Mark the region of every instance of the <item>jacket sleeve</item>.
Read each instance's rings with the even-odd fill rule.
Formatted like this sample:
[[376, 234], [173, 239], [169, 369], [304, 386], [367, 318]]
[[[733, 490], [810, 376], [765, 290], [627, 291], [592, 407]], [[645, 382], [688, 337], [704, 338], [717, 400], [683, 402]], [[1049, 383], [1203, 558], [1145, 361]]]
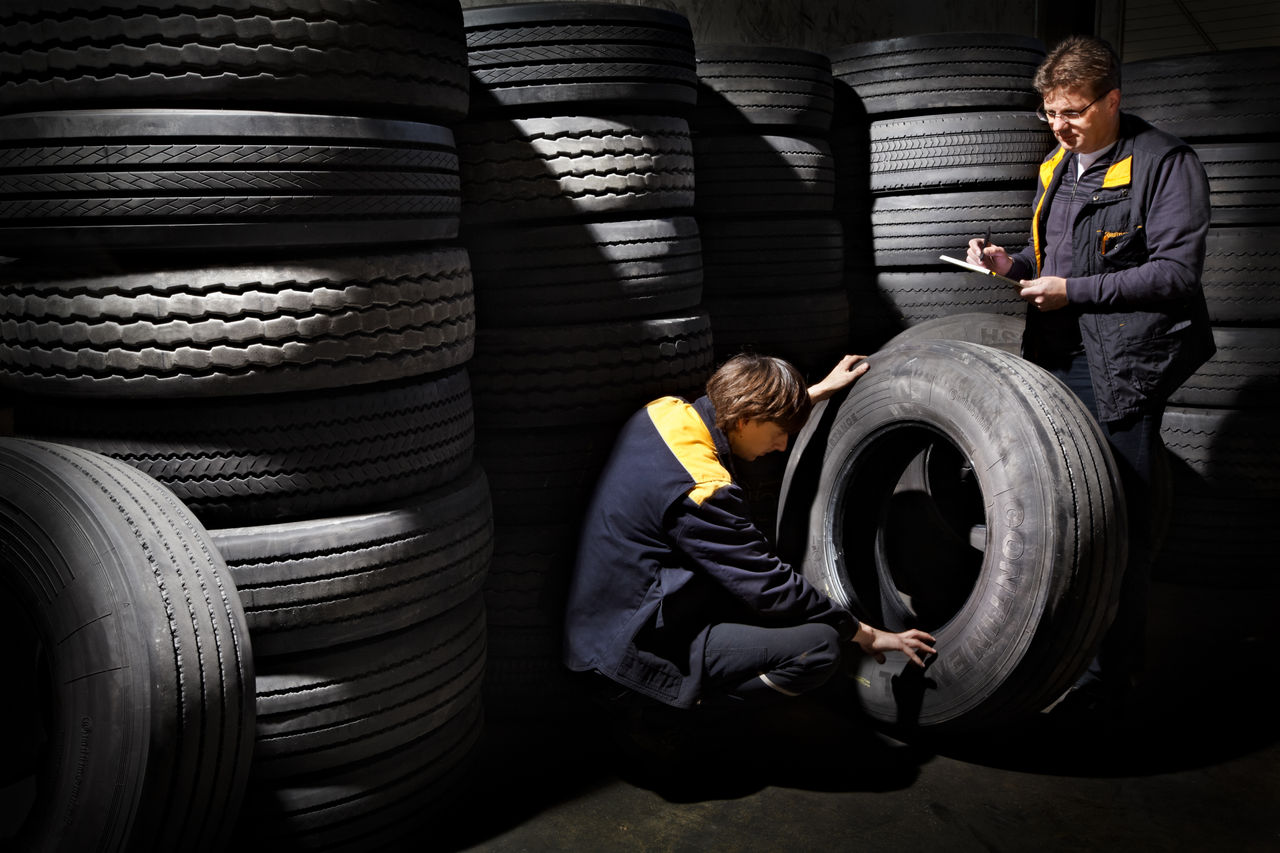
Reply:
[[1157, 168], [1145, 222], [1143, 226], [1148, 255], [1147, 261], [1131, 268], [1071, 279], [1068, 286], [1068, 300], [1074, 304], [1127, 310], [1184, 298], [1200, 286], [1209, 222], [1209, 189], [1203, 168], [1193, 152], [1183, 149], [1171, 153]]
[[679, 549], [692, 563], [731, 595], [750, 607], [767, 621], [795, 624], [807, 621], [825, 622], [838, 629], [842, 639], [851, 639], [860, 623], [849, 611], [835, 603], [774, 554], [763, 534], [751, 521], [744, 495], [735, 483], [722, 487], [700, 504], [686, 497], [673, 508], [669, 528]]
[[1016, 281], [1027, 280], [1035, 278], [1035, 268], [1034, 249], [1029, 243], [1024, 249], [1011, 256], [1014, 263], [1006, 275]]

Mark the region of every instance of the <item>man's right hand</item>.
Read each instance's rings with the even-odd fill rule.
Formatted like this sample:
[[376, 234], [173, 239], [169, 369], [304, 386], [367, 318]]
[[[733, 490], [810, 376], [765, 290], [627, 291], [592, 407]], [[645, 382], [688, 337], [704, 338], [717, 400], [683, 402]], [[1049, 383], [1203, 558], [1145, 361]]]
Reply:
[[983, 238], [977, 237], [969, 240], [966, 260], [970, 263], [983, 266], [1001, 275], [1006, 275], [1011, 269], [1013, 261], [1003, 247], [986, 244]]

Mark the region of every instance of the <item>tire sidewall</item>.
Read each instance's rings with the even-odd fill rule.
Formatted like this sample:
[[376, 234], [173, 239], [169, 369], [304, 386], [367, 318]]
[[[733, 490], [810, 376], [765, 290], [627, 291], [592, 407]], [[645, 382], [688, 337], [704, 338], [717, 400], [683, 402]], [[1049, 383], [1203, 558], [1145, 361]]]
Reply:
[[[852, 501], [865, 500], [874, 507], [879, 496], [846, 494], [858, 486], [866, 463], [897, 430], [922, 428], [946, 437], [972, 464], [986, 502], [987, 547], [978, 581], [961, 610], [933, 632], [939, 651], [923, 675], [928, 682], [916, 722], [923, 725], [960, 716], [986, 701], [1026, 655], [1055, 586], [1053, 544], [1066, 521], [1054, 498], [1056, 481], [1037, 451], [1048, 440], [993, 368], [973, 358], [920, 358], [931, 346], [907, 346], [875, 357], [870, 374], [853, 390], [833, 423], [811, 513], [810, 538], [802, 566], [804, 575], [839, 602], [865, 614], [857, 590], [867, 593], [867, 579], [852, 584], [838, 554], [861, 547], [835, 529]], [[855, 663], [862, 701], [870, 716], [889, 722], [902, 722], [895, 692], [913, 667], [902, 654], [891, 653], [883, 665], [866, 656]], [[866, 567], [853, 570], [852, 575], [867, 574]]]

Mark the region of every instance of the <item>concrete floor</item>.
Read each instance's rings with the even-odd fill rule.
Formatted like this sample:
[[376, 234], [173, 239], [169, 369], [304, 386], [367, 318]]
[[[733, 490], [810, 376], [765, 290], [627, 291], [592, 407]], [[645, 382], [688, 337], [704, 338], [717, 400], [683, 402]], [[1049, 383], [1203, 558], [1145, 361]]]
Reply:
[[[1063, 737], [1034, 724], [1017, 731], [906, 745], [874, 732], [832, 701], [803, 701], [747, 725], [750, 732], [718, 732], [690, 764], [672, 773], [620, 754], [594, 718], [492, 719], [478, 755], [477, 780], [465, 804], [440, 821], [428, 850], [496, 853], [666, 851], [990, 851], [1280, 851], [1280, 740], [1275, 731], [1279, 591], [1212, 590], [1158, 584], [1153, 592], [1152, 664], [1139, 700], [1140, 720], [1105, 743]], [[754, 741], [754, 757], [726, 746]]]

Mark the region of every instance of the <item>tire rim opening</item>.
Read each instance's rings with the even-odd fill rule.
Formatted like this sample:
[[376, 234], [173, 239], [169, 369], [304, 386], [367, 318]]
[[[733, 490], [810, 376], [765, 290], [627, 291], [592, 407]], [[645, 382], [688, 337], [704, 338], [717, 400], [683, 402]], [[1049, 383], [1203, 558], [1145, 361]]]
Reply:
[[9, 590], [0, 585], [0, 639], [6, 651], [7, 677], [11, 679], [9, 695], [15, 700], [0, 703], [0, 723], [8, 736], [4, 751], [5, 759], [0, 768], [0, 841], [12, 840], [19, 835], [35, 807], [39, 784], [38, 775], [46, 752], [48, 721], [52, 719], [52, 676], [45, 645], [38, 630], [19, 600]]
[[970, 460], [953, 442], [933, 428], [918, 424], [900, 425], [874, 436], [851, 458], [839, 504], [832, 516], [837, 526], [833, 534], [847, 596], [860, 602], [872, 621], [894, 632], [915, 626], [933, 632], [957, 614], [972, 594], [982, 568], [986, 546], [986, 524], [983, 495]]

